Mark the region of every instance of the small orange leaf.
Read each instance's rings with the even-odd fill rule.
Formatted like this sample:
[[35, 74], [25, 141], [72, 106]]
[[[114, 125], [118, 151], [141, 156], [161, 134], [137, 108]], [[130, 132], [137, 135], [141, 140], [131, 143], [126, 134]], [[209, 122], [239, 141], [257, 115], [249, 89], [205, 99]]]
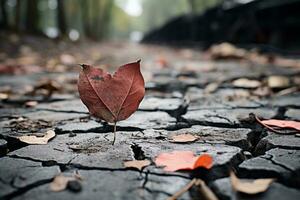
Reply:
[[207, 169], [211, 168], [213, 159], [207, 154], [199, 156], [194, 156], [194, 153], [191, 151], [172, 151], [174, 152], [166, 153], [162, 153], [158, 155], [154, 163], [158, 166], [165, 166], [164, 169], [166, 171], [190, 170], [193, 170], [199, 167], [203, 167]]
[[203, 154], [200, 156], [199, 157], [194, 164], [194, 169], [201, 167], [208, 169], [210, 169], [211, 168], [213, 164], [213, 160], [211, 156], [207, 154]]
[[273, 119], [269, 119], [271, 120], [263, 120], [260, 122], [266, 125], [273, 126], [274, 126], [282, 128], [290, 128], [295, 129], [299, 131], [300, 131], [300, 122], [294, 121], [279, 120]]

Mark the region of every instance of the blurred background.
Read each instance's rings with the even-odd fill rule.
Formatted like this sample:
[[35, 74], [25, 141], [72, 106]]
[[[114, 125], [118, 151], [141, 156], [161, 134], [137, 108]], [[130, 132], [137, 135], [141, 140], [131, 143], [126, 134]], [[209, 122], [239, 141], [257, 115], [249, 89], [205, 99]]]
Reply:
[[300, 0], [294, 0], [87, 0], [1, 0], [0, 21], [2, 31], [19, 34], [28, 33], [43, 36], [54, 39], [67, 39], [71, 41], [78, 41], [84, 39], [118, 41], [126, 41], [154, 43], [203, 47], [209, 47], [212, 43], [229, 42], [243, 45], [246, 47], [257, 44], [266, 45], [265, 49], [276, 48], [296, 50], [300, 43]]

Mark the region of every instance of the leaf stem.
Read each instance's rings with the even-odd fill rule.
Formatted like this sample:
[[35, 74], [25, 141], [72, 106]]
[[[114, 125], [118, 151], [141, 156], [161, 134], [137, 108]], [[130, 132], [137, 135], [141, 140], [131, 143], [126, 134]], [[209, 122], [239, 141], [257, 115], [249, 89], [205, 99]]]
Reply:
[[116, 126], [117, 122], [114, 122], [114, 126], [113, 131], [114, 135], [112, 145], [116, 144], [115, 143], [116, 137]]
[[176, 200], [178, 198], [190, 189], [197, 181], [197, 179], [195, 178], [193, 179], [185, 186], [169, 198], [167, 199], [170, 200]]

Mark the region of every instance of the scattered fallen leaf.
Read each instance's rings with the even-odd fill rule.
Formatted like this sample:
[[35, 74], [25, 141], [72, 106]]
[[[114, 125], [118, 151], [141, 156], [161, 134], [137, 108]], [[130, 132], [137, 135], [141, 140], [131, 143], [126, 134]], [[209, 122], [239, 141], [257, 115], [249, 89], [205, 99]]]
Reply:
[[295, 129], [299, 131], [300, 131], [300, 122], [295, 121], [281, 120], [272, 119], [268, 120], [261, 120], [261, 123], [265, 124], [265, 125], [278, 127], [283, 128], [288, 128]]
[[159, 58], [158, 57], [156, 61], [158, 65], [162, 68], [164, 68], [168, 67], [168, 63], [165, 57], [161, 56]]
[[187, 143], [196, 141], [199, 138], [191, 134], [179, 134], [181, 135], [176, 135], [172, 137], [172, 141], [171, 139], [170, 142], [179, 143]]
[[280, 91], [281, 92], [276, 93], [276, 96], [282, 96], [286, 95], [291, 94], [298, 91], [300, 88], [296, 87], [289, 87], [291, 88], [287, 88]]
[[248, 179], [247, 181], [245, 180], [238, 179], [234, 173], [232, 171], [230, 174], [231, 183], [233, 188], [237, 191], [242, 192], [248, 194], [255, 194], [259, 193], [264, 192], [268, 189], [270, 185], [274, 180], [275, 179], [258, 179], [250, 181]]
[[258, 88], [253, 91], [252, 90], [252, 94], [256, 96], [263, 97], [270, 96], [272, 94], [272, 90], [268, 87], [260, 87]]
[[151, 164], [152, 163], [148, 160], [135, 160], [131, 161], [126, 161], [124, 162], [124, 166], [127, 168], [135, 168], [139, 170], [141, 170], [145, 167]]
[[276, 65], [278, 65], [284, 67], [291, 67], [300, 68], [300, 63], [299, 59], [293, 59], [281, 57], [277, 56], [276, 58], [275, 56], [274, 63]]
[[208, 154], [204, 154], [199, 156], [194, 156], [194, 153], [191, 151], [172, 151], [174, 152], [167, 153], [163, 153], [159, 154], [155, 160], [155, 164], [158, 166], [165, 166], [164, 169], [166, 171], [190, 170], [197, 169], [195, 168], [202, 167], [208, 169], [212, 168], [213, 161], [212, 157]]
[[55, 138], [55, 132], [52, 130], [48, 130], [44, 136], [42, 137], [38, 137], [34, 135], [25, 136], [21, 136], [17, 138], [22, 142], [29, 144], [47, 144], [49, 140], [53, 138], [54, 136]]
[[50, 80], [46, 80], [42, 81], [33, 88], [32, 91], [29, 92], [29, 94], [34, 96], [39, 91], [44, 91], [43, 95], [47, 98], [51, 97], [53, 93], [61, 90], [62, 86], [58, 83], [56, 81]]
[[57, 192], [65, 190], [69, 181], [72, 181], [77, 179], [74, 177], [67, 177], [60, 174], [59, 176], [58, 174], [50, 184], [50, 190], [54, 192]]
[[127, 119], [133, 112], [135, 112], [144, 96], [145, 90], [143, 77], [140, 71], [140, 61], [131, 63], [122, 66], [112, 75], [100, 69], [98, 69], [88, 65], [82, 65], [82, 70], [79, 75], [78, 88], [81, 100], [88, 107], [90, 114], [101, 119], [103, 119], [108, 122], [115, 122]]
[[256, 80], [252, 80], [245, 78], [239, 78], [241, 79], [237, 79], [232, 82], [232, 83], [235, 87], [250, 88], [256, 88], [260, 86], [261, 86], [261, 82]]
[[215, 92], [218, 88], [219, 86], [219, 84], [215, 82], [208, 84], [204, 89], [204, 93], [209, 93], [207, 94]]
[[75, 57], [69, 54], [63, 54], [60, 56], [60, 60], [63, 64], [68, 65], [75, 64], [76, 62], [75, 58], [73, 58]]
[[220, 44], [214, 45], [211, 47], [210, 47], [209, 51], [212, 58], [217, 60], [218, 59], [241, 59], [245, 58], [247, 51], [243, 49], [235, 47], [235, 46], [229, 43], [222, 43]]
[[26, 107], [34, 107], [39, 103], [36, 101], [27, 101], [25, 104]]
[[9, 98], [9, 95], [6, 93], [0, 93], [0, 100], [4, 100]]
[[35, 73], [42, 71], [42, 68], [38, 66], [34, 65], [26, 66], [21, 61], [22, 65], [14, 64], [16, 65], [6, 65], [0, 64], [0, 73], [1, 75], [6, 74], [20, 75], [24, 74]]
[[269, 87], [272, 88], [286, 88], [290, 86], [290, 83], [289, 78], [288, 78], [284, 76], [270, 76], [269, 78], [268, 76], [267, 82]]

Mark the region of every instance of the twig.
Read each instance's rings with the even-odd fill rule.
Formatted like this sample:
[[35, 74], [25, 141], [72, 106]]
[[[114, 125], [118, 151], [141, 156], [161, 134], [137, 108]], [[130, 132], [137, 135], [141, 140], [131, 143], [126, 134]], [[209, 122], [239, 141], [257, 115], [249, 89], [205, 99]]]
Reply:
[[170, 200], [175, 200], [180, 197], [180, 196], [186, 192], [196, 183], [197, 179], [195, 178], [193, 179], [185, 186], [180, 190], [173, 195], [169, 198], [167, 199]]
[[255, 115], [254, 115], [257, 122], [268, 129], [274, 132], [274, 133], [283, 134], [279, 131], [278, 131], [271, 127], [265, 124]]
[[202, 198], [201, 199], [203, 198], [205, 200], [218, 200], [217, 196], [213, 193], [211, 189], [209, 188], [203, 180], [199, 179], [198, 179], [195, 184], [195, 185], [199, 186], [199, 190]]
[[118, 122], [114, 122], [114, 127], [113, 131], [114, 135], [112, 145], [114, 145], [116, 140], [116, 123]]

